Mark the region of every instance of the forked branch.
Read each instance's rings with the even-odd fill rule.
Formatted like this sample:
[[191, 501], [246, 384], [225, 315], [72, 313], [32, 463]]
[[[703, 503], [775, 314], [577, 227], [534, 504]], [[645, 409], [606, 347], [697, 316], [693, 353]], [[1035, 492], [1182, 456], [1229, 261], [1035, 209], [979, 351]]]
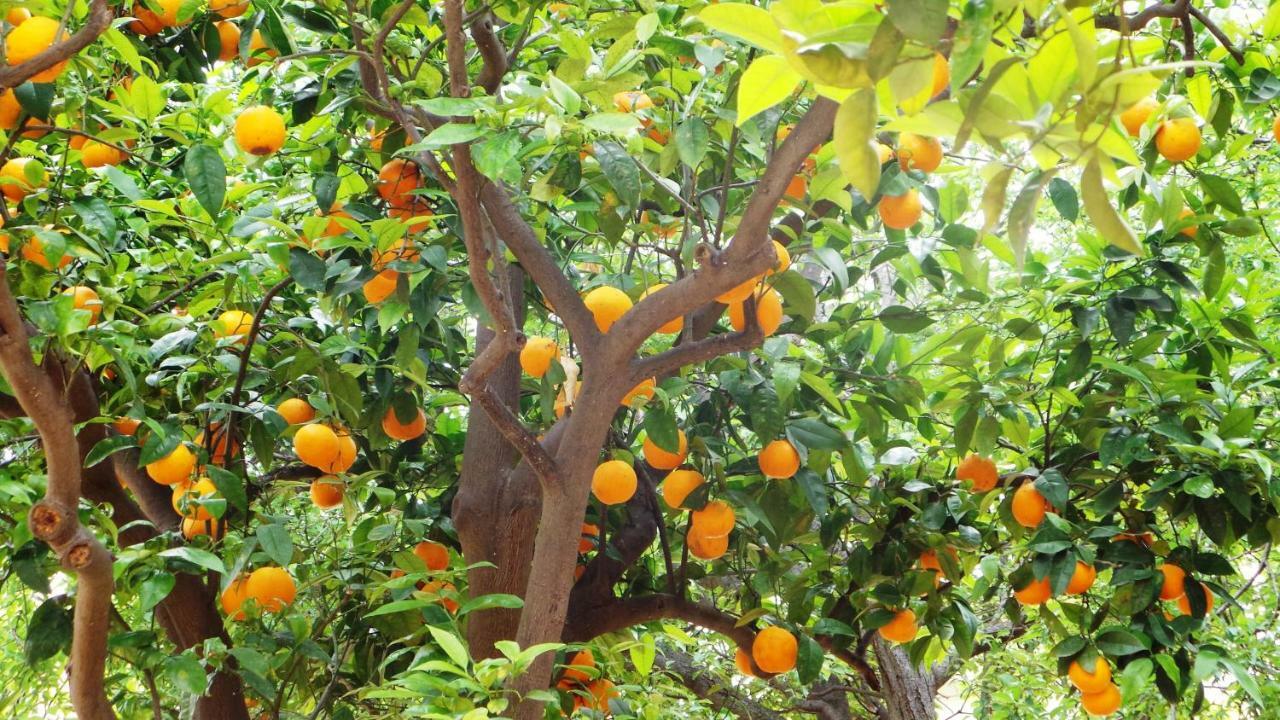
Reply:
[[62, 40], [53, 44], [30, 59], [17, 65], [0, 67], [0, 88], [12, 88], [20, 85], [39, 73], [49, 69], [68, 59], [91, 44], [104, 32], [108, 29], [114, 17], [111, 7], [107, 0], [93, 0], [86, 22], [79, 30]]

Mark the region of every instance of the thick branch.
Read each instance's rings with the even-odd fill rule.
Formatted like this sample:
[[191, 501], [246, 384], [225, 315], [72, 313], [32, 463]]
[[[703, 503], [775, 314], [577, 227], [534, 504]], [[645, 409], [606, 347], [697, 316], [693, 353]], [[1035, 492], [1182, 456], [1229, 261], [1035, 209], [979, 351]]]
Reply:
[[746, 350], [756, 347], [762, 342], [764, 337], [758, 323], [752, 317], [742, 332], [722, 333], [689, 343], [681, 343], [659, 354], [634, 362], [632, 366], [632, 376], [638, 382], [646, 378], [659, 377], [675, 372], [685, 366], [707, 361], [723, 355]]
[[472, 396], [481, 405], [498, 430], [508, 442], [520, 452], [544, 486], [557, 482], [559, 473], [554, 460], [543, 445], [536, 438], [521, 422], [508, 406], [485, 384], [475, 389]]
[[1165, 18], [1174, 18], [1184, 15], [1191, 0], [1176, 0], [1175, 2], [1154, 4], [1132, 16], [1114, 15], [1103, 15], [1095, 17], [1095, 27], [1114, 30], [1126, 33], [1137, 32], [1156, 19]]
[[64, 40], [55, 43], [29, 60], [19, 64], [0, 68], [0, 88], [12, 88], [20, 85], [39, 73], [55, 66], [71, 57], [94, 42], [110, 25], [114, 15], [107, 0], [93, 0], [86, 23], [77, 31]]
[[471, 24], [471, 34], [479, 51], [484, 63], [482, 70], [476, 79], [476, 84], [483, 88], [491, 95], [496, 92], [508, 68], [508, 60], [506, 51], [496, 34], [491, 13], [485, 11]]

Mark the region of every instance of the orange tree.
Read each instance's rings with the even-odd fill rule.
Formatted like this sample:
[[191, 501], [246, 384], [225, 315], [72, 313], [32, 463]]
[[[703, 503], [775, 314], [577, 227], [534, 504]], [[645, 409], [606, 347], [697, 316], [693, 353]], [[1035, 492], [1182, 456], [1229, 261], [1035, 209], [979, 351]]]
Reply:
[[[690, 693], [739, 714], [851, 716], [932, 717], [933, 692], [969, 658], [1023, 637], [1053, 650], [1060, 701], [1093, 713], [1203, 699], [1202, 682], [1222, 671], [1236, 676], [1241, 703], [1262, 702], [1257, 683], [1226, 646], [1199, 644], [1203, 619], [1236, 606], [1234, 561], [1275, 533], [1270, 304], [1267, 210], [1275, 78], [1268, 64], [1280, 11], [1175, 1], [1125, 14], [1119, 3], [888, 1], [736, 3], [307, 3], [93, 0], [89, 5], [13, 7], [7, 15], [0, 174], [8, 265], [0, 289], [0, 370], [7, 382], [4, 520], [13, 574], [41, 599], [25, 631], [29, 662], [70, 654], [69, 700], [83, 719], [189, 710], [199, 718], [356, 716], [541, 717], [546, 713], [696, 714]], [[682, 649], [673, 621], [727, 638], [741, 673], [768, 678], [795, 702], [777, 711], [755, 686], [709, 687]], [[683, 693], [668, 700], [634, 684], [658, 664]]]

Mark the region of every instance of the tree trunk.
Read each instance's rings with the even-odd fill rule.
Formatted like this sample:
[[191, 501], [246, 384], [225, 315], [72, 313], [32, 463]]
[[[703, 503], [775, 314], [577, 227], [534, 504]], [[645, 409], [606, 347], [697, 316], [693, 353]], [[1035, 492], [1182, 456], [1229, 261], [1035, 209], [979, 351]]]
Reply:
[[887, 720], [936, 720], [935, 697], [936, 689], [933, 672], [913, 665], [906, 652], [899, 647], [884, 640], [877, 634], [873, 640], [881, 681], [881, 692]]

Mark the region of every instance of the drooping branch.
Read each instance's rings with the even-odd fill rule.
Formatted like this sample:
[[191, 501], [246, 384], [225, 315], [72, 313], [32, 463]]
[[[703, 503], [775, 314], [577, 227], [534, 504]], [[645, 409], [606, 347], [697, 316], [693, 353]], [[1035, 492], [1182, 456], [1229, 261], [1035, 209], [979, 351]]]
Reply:
[[79, 30], [62, 40], [53, 44], [30, 59], [17, 65], [0, 67], [0, 88], [4, 89], [17, 87], [39, 73], [49, 69], [68, 59], [91, 44], [110, 27], [114, 15], [108, 0], [93, 0], [85, 23]]

